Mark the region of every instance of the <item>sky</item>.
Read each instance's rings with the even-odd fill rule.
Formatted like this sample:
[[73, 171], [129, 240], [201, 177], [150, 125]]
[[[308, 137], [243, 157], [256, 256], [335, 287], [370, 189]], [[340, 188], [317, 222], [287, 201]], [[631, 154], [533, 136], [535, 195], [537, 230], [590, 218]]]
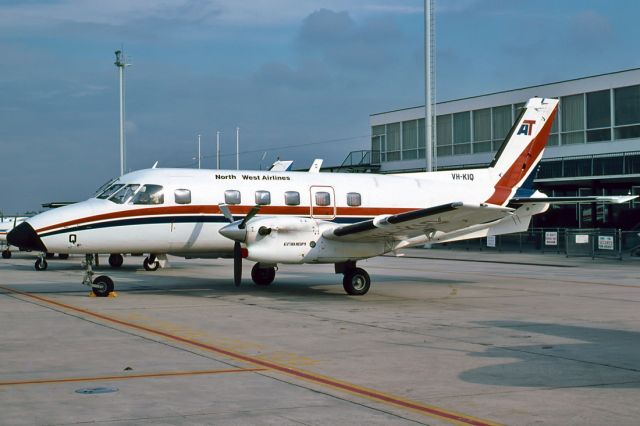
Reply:
[[[132, 66], [126, 68], [126, 101], [127, 171], [148, 168], [158, 161], [160, 167], [197, 167], [197, 134], [201, 134], [203, 168], [215, 168], [215, 131], [221, 131], [222, 168], [235, 168], [235, 128], [240, 127], [241, 168], [256, 169], [270, 165], [276, 158], [295, 160], [294, 168], [309, 166], [314, 158], [323, 158], [326, 165], [339, 165], [351, 150], [370, 149], [369, 114], [424, 104], [423, 43], [423, 0], [135, 0], [0, 0], [0, 212], [7, 215], [41, 210], [40, 204], [53, 201], [77, 201], [89, 198], [102, 183], [119, 174], [118, 72], [113, 51], [123, 48]], [[640, 3], [634, 0], [538, 0], [436, 0], [437, 100], [441, 101], [639, 67]]]

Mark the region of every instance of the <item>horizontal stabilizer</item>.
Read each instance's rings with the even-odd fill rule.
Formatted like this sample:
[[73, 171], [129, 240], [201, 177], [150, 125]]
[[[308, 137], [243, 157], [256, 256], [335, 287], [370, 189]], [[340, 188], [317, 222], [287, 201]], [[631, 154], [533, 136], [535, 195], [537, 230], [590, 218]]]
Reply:
[[510, 201], [511, 204], [516, 204], [520, 205], [525, 204], [572, 204], [595, 203], [620, 204], [628, 202], [638, 197], [634, 195], [630, 195], [628, 196], [589, 196], [567, 197], [546, 197], [524, 198], [512, 198]]

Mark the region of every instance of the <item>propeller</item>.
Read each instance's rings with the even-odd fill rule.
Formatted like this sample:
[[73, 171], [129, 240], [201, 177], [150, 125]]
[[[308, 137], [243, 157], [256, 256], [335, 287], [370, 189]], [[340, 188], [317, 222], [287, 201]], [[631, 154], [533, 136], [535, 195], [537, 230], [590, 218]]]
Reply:
[[246, 225], [259, 211], [261, 206], [257, 205], [253, 207], [245, 217], [237, 223], [226, 204], [220, 204], [219, 209], [230, 223], [224, 227], [219, 231], [222, 235], [233, 240], [234, 240], [233, 259], [234, 257], [234, 282], [235, 286], [239, 286], [241, 282], [242, 272], [242, 253], [241, 242], [245, 241], [246, 237]]

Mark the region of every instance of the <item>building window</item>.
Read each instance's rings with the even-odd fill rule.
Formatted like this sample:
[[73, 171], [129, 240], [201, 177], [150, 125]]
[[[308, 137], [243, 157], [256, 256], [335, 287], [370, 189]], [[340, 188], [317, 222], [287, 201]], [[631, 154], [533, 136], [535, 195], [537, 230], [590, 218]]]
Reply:
[[418, 126], [417, 128], [418, 120], [413, 120], [411, 121], [406, 121], [402, 123], [402, 159], [404, 160], [417, 159], [418, 157], [417, 149], [418, 145]]
[[372, 162], [375, 164], [379, 164], [381, 160], [385, 162], [384, 155], [386, 139], [386, 129], [385, 125], [372, 126]]
[[241, 202], [241, 195], [240, 191], [236, 190], [226, 190], [224, 194], [225, 202], [227, 204], [233, 205], [236, 204], [240, 204]]
[[350, 192], [348, 193], [347, 194], [347, 205], [352, 207], [356, 207], [361, 205], [361, 194], [359, 193], [354, 192]]
[[315, 195], [315, 201], [317, 206], [329, 206], [331, 203], [331, 198], [329, 193], [327, 192], [316, 192]]
[[426, 144], [425, 133], [425, 119], [423, 118], [418, 120], [417, 124], [418, 130], [418, 158], [425, 158], [425, 148]]
[[439, 157], [448, 156], [452, 155], [452, 116], [449, 114], [445, 115], [437, 116], [437, 137], [436, 141], [437, 147], [437, 156]]
[[471, 153], [471, 131], [470, 110], [465, 112], [462, 112], [453, 114], [453, 132], [454, 154], [467, 154]]
[[268, 191], [263, 190], [259, 190], [255, 192], [255, 203], [258, 205], [268, 205], [271, 203], [270, 192]]
[[489, 152], [492, 150], [491, 137], [491, 111], [490, 107], [485, 109], [477, 110], [473, 111], [473, 153]]
[[547, 146], [558, 146], [559, 144], [559, 139], [558, 132], [559, 124], [558, 124], [560, 119], [559, 116], [559, 111], [557, 111], [553, 121], [549, 137], [548, 136]]
[[576, 95], [561, 97], [561, 115], [562, 121], [561, 125], [562, 133], [561, 141], [563, 145], [571, 144], [584, 143], [584, 95], [581, 94]]
[[611, 116], [610, 93], [609, 89], [601, 91], [586, 93], [587, 110], [587, 129], [586, 138], [587, 142], [592, 142], [609, 141], [611, 138]]
[[631, 86], [614, 89], [615, 117], [615, 139], [640, 138], [640, 85]]
[[401, 144], [400, 142], [401, 138], [400, 123], [394, 123], [386, 125], [386, 161], [396, 161], [401, 160]]
[[513, 124], [512, 113], [512, 109], [511, 105], [501, 106], [492, 108], [493, 143], [493, 151], [497, 151], [501, 146], [510, 130]]
[[174, 195], [175, 203], [178, 204], [190, 204], [191, 202], [191, 191], [187, 189], [177, 189], [174, 191]]
[[291, 206], [295, 206], [300, 204], [300, 196], [299, 192], [295, 191], [286, 191], [284, 195], [285, 195], [285, 204]]

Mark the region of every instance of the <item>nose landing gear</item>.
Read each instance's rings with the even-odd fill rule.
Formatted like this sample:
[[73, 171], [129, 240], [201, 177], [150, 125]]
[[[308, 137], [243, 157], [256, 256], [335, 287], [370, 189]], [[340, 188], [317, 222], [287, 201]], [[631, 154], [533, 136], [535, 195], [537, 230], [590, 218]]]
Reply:
[[91, 287], [93, 292], [96, 297], [107, 297], [114, 294], [114, 283], [112, 279], [105, 275], [98, 276], [94, 280], [93, 277], [94, 273], [92, 267], [94, 263], [94, 254], [85, 254], [85, 261], [81, 262], [85, 272], [82, 283], [82, 284]]

